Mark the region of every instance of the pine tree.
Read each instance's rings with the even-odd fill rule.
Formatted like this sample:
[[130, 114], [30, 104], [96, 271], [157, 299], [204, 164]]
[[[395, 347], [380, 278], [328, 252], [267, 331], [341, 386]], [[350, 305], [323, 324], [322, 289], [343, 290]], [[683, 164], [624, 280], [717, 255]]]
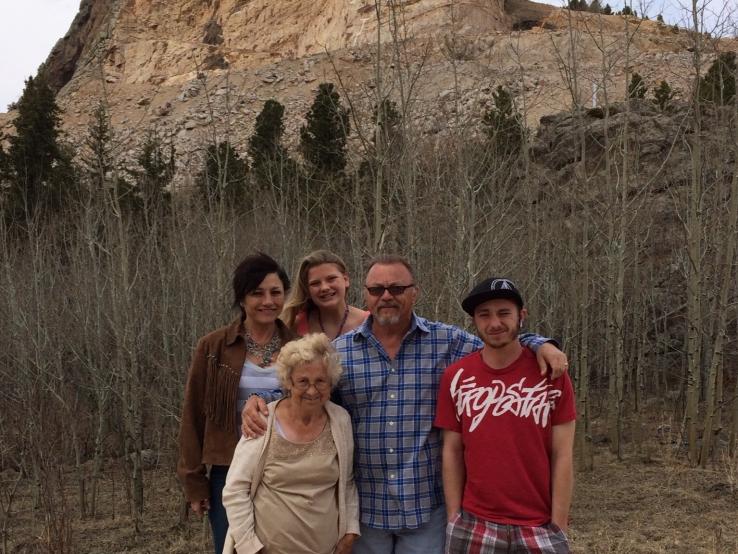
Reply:
[[606, 15], [612, 15], [612, 9], [610, 5], [608, 4], [606, 4], [602, 11], [603, 14]]
[[675, 93], [666, 81], [662, 80], [659, 85], [654, 91], [654, 103], [658, 106], [661, 111], [665, 111], [669, 108]]
[[589, 7], [589, 11], [593, 13], [602, 13], [603, 10], [602, 7], [600, 0], [592, 0], [590, 3]]
[[73, 191], [74, 175], [70, 154], [64, 150], [59, 141], [60, 112], [53, 94], [43, 77], [28, 77], [22, 96], [17, 103], [18, 114], [14, 121], [15, 135], [8, 138], [9, 150], [3, 157], [4, 178], [9, 184], [3, 203], [4, 211], [11, 219], [18, 220], [26, 216], [33, 216], [40, 208], [60, 209], [71, 196]]
[[521, 118], [514, 105], [513, 98], [509, 91], [499, 84], [493, 95], [493, 107], [488, 110], [483, 117], [484, 131], [488, 138], [489, 144], [496, 156], [506, 158], [520, 151], [524, 141], [525, 131]]
[[332, 83], [321, 83], [313, 103], [309, 111], [306, 115], [306, 124], [300, 129], [300, 144], [302, 153], [306, 161], [317, 171], [324, 174], [337, 174], [345, 168], [346, 162], [346, 140], [351, 128], [347, 110], [341, 105], [339, 95]]
[[700, 101], [719, 105], [725, 105], [733, 102], [736, 91], [735, 75], [736, 67], [736, 52], [722, 52], [709, 68], [704, 77], [700, 80], [698, 93]]
[[664, 19], [662, 14], [658, 14], [656, 20], [658, 23], [662, 24], [666, 23], [664, 21]]
[[103, 190], [106, 185], [106, 177], [112, 169], [112, 130], [110, 125], [108, 112], [104, 103], [99, 101], [88, 127], [88, 133], [83, 143], [83, 149], [80, 156], [81, 163], [83, 168], [90, 178], [94, 186], [99, 190]]
[[648, 89], [642, 77], [636, 72], [632, 76], [628, 88], [628, 97], [631, 99], [644, 99]]
[[137, 160], [142, 170], [135, 173], [139, 195], [146, 210], [160, 211], [170, 199], [170, 194], [167, 188], [174, 176], [175, 164], [175, 151], [173, 143], [169, 143], [169, 152], [165, 151], [164, 143], [156, 129], [152, 129], [147, 132]]
[[254, 131], [249, 140], [248, 152], [254, 168], [258, 168], [268, 161], [276, 160], [284, 154], [281, 142], [284, 131], [284, 106], [274, 99], [268, 99], [256, 119]]
[[402, 153], [402, 146], [403, 136], [401, 124], [402, 117], [398, 110], [395, 102], [385, 97], [380, 104], [374, 104], [372, 119], [376, 124], [372, 139], [373, 149], [369, 154], [368, 158], [361, 163], [359, 173], [363, 176], [373, 174], [380, 163], [384, 166], [390, 166]]
[[233, 148], [229, 142], [223, 141], [216, 146], [211, 144], [207, 149], [202, 170], [197, 180], [197, 185], [208, 206], [223, 200], [232, 205], [236, 204], [245, 197], [247, 186], [248, 165]]
[[[385, 97], [380, 104], [375, 104], [373, 111], [373, 121], [376, 121], [379, 129], [383, 133], [386, 145], [391, 146], [399, 137], [401, 133], [400, 129], [402, 118], [397, 108], [397, 103]], [[376, 142], [376, 137], [373, 138]]]
[[620, 14], [621, 15], [625, 16], [634, 15], [634, 13], [630, 7], [626, 4], [621, 11]]

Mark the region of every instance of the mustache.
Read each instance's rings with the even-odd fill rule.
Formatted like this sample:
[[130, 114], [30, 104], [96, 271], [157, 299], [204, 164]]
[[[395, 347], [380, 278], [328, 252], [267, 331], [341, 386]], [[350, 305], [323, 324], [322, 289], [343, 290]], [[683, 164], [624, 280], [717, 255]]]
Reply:
[[391, 307], [396, 308], [400, 306], [399, 303], [392, 301], [381, 301], [377, 306], [378, 308], [387, 307]]

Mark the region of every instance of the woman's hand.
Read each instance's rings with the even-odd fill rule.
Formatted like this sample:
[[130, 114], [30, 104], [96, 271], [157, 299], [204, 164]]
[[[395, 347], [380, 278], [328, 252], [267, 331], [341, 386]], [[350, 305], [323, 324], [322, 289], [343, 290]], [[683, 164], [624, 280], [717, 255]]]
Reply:
[[545, 377], [550, 367], [551, 373], [551, 378], [556, 379], [564, 373], [568, 371], [568, 361], [567, 356], [552, 343], [545, 343], [538, 348], [536, 355], [539, 367], [541, 371], [541, 375]]
[[358, 538], [358, 535], [351, 533], [347, 533], [340, 539], [336, 546], [335, 554], [350, 554], [352, 551], [354, 541]]
[[204, 499], [199, 501], [190, 501], [190, 507], [191, 511], [196, 515], [200, 517], [204, 515], [210, 508], [209, 499]]
[[266, 419], [268, 416], [268, 411], [266, 403], [260, 396], [252, 395], [247, 401], [242, 411], [242, 434], [247, 437], [252, 438], [256, 438], [263, 435], [266, 431]]

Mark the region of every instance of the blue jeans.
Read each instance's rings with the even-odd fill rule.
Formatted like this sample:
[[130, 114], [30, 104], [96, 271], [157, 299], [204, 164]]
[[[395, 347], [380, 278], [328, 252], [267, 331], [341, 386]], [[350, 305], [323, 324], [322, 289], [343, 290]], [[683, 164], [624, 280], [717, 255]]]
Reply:
[[352, 554], [442, 554], [444, 550], [445, 535], [447, 520], [445, 506], [442, 505], [434, 510], [429, 521], [416, 529], [408, 529], [386, 530], [373, 528], [360, 524], [361, 535], [354, 545]]
[[210, 492], [210, 508], [208, 512], [208, 516], [212, 533], [215, 554], [222, 554], [229, 525], [228, 523], [225, 509], [222, 503], [222, 491], [224, 487], [229, 466], [224, 466], [212, 465], [209, 478]]

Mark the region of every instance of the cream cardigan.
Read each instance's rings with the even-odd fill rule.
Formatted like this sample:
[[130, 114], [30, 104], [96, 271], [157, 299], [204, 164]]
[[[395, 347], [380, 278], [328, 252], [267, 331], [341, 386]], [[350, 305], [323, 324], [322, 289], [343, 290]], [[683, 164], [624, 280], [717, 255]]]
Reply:
[[[263, 474], [266, 448], [271, 436], [277, 402], [273, 402], [268, 405], [267, 431], [263, 436], [253, 439], [242, 437], [237, 446], [228, 472], [225, 486], [223, 490], [223, 504], [226, 510], [230, 527], [227, 535], [223, 554], [233, 554], [234, 550], [239, 554], [255, 554], [264, 546], [255, 534], [254, 515], [252, 501], [259, 486]], [[353, 437], [350, 416], [343, 408], [329, 401], [324, 406], [330, 420], [332, 436], [337, 449], [339, 472], [338, 490], [339, 532], [339, 540], [347, 533], [359, 534], [359, 511], [358, 494], [353, 478]]]

